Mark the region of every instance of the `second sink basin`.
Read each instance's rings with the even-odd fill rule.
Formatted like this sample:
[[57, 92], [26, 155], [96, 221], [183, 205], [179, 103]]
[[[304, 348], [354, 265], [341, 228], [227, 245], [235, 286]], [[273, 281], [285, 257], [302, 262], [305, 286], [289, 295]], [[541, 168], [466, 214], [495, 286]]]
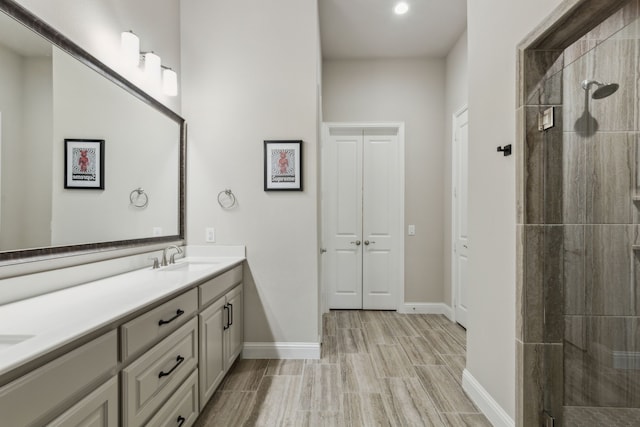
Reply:
[[182, 262], [178, 262], [174, 264], [171, 264], [157, 271], [165, 271], [169, 272], [173, 271], [184, 272], [197, 272], [206, 270], [214, 268], [220, 262], [210, 261], [186, 261]]
[[15, 345], [34, 337], [34, 335], [16, 335], [10, 334], [12, 335], [0, 335], [0, 351], [5, 350]]

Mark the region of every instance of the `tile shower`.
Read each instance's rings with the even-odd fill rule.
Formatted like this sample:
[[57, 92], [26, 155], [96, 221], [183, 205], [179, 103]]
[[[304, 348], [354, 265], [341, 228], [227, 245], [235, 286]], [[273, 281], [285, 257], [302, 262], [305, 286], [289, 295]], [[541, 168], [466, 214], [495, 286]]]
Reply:
[[[640, 225], [640, 17], [640, 1], [626, 1], [612, 14], [588, 25], [575, 26], [576, 35], [537, 44], [521, 52], [521, 92], [518, 111], [519, 128], [518, 165], [518, 306], [516, 348], [518, 373], [517, 422], [519, 426], [542, 426], [545, 412], [555, 419], [555, 426], [615, 426], [640, 425]], [[554, 127], [539, 131], [539, 118], [550, 106], [554, 111]], [[598, 83], [581, 84], [586, 80], [618, 84], [599, 91]], [[594, 0], [581, 3], [602, 4]]]

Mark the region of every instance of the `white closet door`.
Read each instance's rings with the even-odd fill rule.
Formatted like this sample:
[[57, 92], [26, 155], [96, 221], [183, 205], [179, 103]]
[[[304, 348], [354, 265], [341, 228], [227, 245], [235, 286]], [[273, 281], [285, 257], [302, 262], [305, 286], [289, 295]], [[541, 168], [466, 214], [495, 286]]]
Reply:
[[355, 135], [330, 135], [326, 141], [324, 161], [325, 180], [324, 197], [327, 205], [326, 214], [327, 239], [326, 243], [328, 299], [328, 307], [336, 309], [362, 309], [362, 146], [362, 137], [359, 133]]
[[468, 247], [469, 243], [467, 213], [468, 208], [468, 114], [466, 109], [454, 118], [455, 131], [453, 152], [454, 186], [453, 220], [454, 231], [453, 278], [455, 291], [454, 296], [455, 320], [466, 328], [468, 308], [468, 288], [469, 284], [468, 273]]
[[398, 241], [400, 237], [396, 235], [399, 220], [399, 203], [398, 138], [394, 135], [371, 136], [364, 134], [363, 160], [364, 179], [363, 192], [363, 309], [397, 309], [396, 291], [400, 285], [398, 281]]

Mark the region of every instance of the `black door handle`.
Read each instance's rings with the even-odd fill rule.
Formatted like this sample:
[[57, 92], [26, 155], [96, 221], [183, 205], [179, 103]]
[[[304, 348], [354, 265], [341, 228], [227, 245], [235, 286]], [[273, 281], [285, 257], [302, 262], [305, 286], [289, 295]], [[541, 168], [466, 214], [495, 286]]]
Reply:
[[167, 320], [162, 320], [164, 319], [159, 320], [158, 325], [161, 326], [172, 322], [185, 313], [183, 310], [179, 309], [178, 309], [173, 317]]
[[227, 317], [225, 325], [223, 326], [223, 330], [225, 330], [229, 328], [229, 307], [225, 304], [223, 307], [224, 310], [226, 310]]
[[181, 427], [184, 423], [187, 420], [184, 417], [180, 416], [179, 415], [177, 419], [178, 427]]
[[229, 303], [228, 302], [228, 306], [230, 307], [230, 319], [229, 326], [233, 325], [233, 304]]
[[176, 359], [176, 364], [168, 371], [167, 372], [161, 371], [158, 376], [160, 378], [171, 375], [176, 368], [185, 360], [183, 356], [178, 355]]

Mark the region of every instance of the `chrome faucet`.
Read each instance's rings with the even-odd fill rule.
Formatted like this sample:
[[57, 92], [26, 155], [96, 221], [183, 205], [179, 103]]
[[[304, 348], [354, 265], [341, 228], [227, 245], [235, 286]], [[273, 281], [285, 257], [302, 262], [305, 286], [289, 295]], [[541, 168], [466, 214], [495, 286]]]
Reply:
[[[178, 254], [182, 254], [183, 252], [181, 248], [175, 245], [170, 245], [163, 250], [162, 257], [162, 261], [161, 266], [166, 266], [170, 264], [174, 264], [175, 262], [175, 256]], [[175, 249], [177, 252], [170, 255], [169, 262], [167, 262], [167, 253], [170, 249]]]

